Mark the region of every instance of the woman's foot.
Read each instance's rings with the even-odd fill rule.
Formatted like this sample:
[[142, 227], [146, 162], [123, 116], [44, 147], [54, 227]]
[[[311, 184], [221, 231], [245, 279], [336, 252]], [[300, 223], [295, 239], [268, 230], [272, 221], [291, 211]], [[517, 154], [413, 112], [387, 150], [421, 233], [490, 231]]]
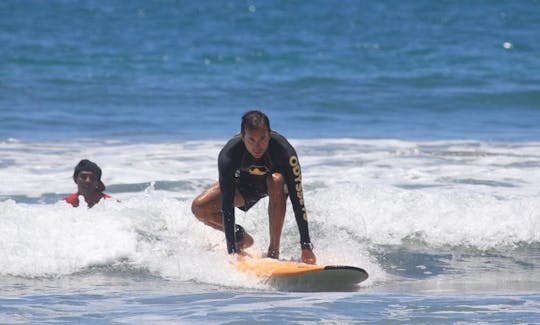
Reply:
[[253, 245], [254, 241], [253, 237], [248, 234], [244, 229], [243, 227], [237, 224], [235, 226], [235, 233], [236, 241], [238, 249], [242, 250], [247, 248]]

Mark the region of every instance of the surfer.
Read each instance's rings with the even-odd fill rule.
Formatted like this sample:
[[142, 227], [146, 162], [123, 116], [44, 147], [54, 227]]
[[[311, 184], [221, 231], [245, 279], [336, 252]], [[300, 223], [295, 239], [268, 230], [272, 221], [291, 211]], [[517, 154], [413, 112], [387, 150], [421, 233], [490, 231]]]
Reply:
[[241, 133], [232, 138], [222, 149], [218, 158], [219, 181], [195, 198], [192, 204], [192, 212], [199, 220], [215, 229], [224, 231], [229, 254], [239, 253], [253, 244], [253, 238], [239, 225], [235, 224], [235, 206], [246, 212], [262, 198], [268, 196], [269, 200], [268, 208], [270, 240], [267, 257], [279, 259], [280, 241], [286, 210], [286, 199], [290, 197], [300, 234], [300, 243], [303, 262], [313, 264], [316, 260], [309, 234], [306, 208], [304, 204], [300, 166], [296, 151], [283, 136], [271, 130], [268, 117], [260, 111], [249, 111], [242, 116]]
[[74, 170], [73, 177], [74, 182], [76, 183], [78, 188], [77, 192], [69, 195], [64, 198], [65, 201], [69, 203], [74, 207], [79, 207], [79, 196], [83, 196], [88, 207], [90, 208], [96, 204], [102, 199], [110, 198], [110, 196], [104, 193], [105, 186], [101, 180], [102, 172], [98, 165], [91, 161], [83, 158], [76, 166]]

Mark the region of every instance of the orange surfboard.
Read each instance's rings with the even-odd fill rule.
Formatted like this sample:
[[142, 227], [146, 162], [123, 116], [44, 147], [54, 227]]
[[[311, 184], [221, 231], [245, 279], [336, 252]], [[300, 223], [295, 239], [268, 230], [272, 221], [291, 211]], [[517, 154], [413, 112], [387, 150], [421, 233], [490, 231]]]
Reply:
[[267, 258], [250, 258], [246, 257], [236, 261], [235, 267], [240, 271], [263, 279], [272, 286], [280, 290], [291, 291], [354, 291], [358, 289], [358, 284], [368, 278], [368, 273], [363, 269], [357, 267], [342, 265], [314, 265], [291, 261], [285, 261]]

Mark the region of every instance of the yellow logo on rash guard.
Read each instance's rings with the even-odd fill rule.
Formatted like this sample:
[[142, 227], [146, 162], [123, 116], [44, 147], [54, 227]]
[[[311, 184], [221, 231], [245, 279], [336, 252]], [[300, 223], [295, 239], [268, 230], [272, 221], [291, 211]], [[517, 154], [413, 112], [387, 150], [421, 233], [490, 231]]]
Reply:
[[252, 166], [250, 167], [249, 167], [248, 171], [251, 175], [262, 176], [266, 175], [268, 172], [268, 168], [265, 166]]
[[296, 195], [302, 208], [303, 213], [303, 217], [307, 222], [307, 215], [306, 210], [304, 204], [303, 191], [301, 181], [301, 173], [300, 166], [298, 160], [298, 158], [294, 155], [289, 158], [289, 163], [292, 169], [293, 174], [295, 177], [294, 182], [295, 180], [295, 183]]

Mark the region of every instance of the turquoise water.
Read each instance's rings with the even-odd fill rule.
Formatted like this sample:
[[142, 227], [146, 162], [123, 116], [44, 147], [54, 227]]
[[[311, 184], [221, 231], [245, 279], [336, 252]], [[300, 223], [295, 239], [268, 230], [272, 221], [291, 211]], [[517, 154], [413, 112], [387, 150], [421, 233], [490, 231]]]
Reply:
[[[211, 1], [198, 3], [187, 1], [7, 1], [0, 2], [0, 289], [0, 323], [130, 323], [134, 324], [207, 323], [426, 323], [536, 323], [540, 313], [540, 204], [540, 44], [538, 40], [540, 2], [390, 1], [384, 3], [352, 1]], [[278, 291], [262, 281], [235, 273], [225, 253], [223, 235], [195, 221], [190, 210], [191, 199], [217, 180], [216, 155], [228, 138], [239, 131], [240, 114], [256, 107], [268, 113], [273, 128], [288, 137], [297, 149], [303, 169], [304, 193], [310, 218], [310, 230], [319, 262], [364, 267], [371, 276], [355, 293], [302, 293]], [[58, 200], [75, 190], [71, 177], [74, 165], [84, 157], [100, 164], [108, 193], [121, 200], [103, 203], [89, 210], [73, 209]], [[256, 240], [251, 254], [260, 254], [268, 244], [265, 201], [238, 218]], [[289, 206], [280, 253], [284, 259], [298, 259], [297, 232]]]

